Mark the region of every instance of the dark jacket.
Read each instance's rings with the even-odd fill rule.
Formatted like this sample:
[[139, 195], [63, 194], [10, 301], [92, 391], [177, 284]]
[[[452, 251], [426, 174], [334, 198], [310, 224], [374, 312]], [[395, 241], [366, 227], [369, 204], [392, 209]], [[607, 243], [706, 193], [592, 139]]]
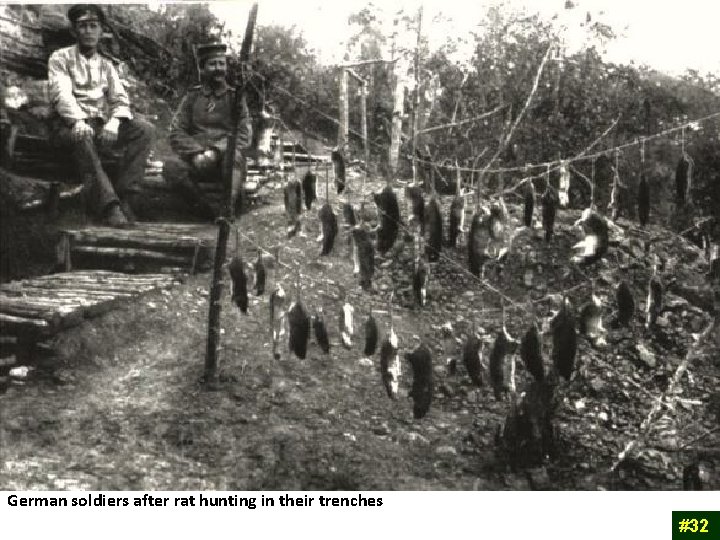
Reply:
[[[235, 91], [229, 86], [214, 92], [209, 86], [201, 85], [192, 88], [180, 103], [171, 123], [170, 130], [170, 142], [173, 149], [183, 159], [187, 160], [211, 147], [224, 153], [227, 142], [227, 137], [232, 128], [231, 111]], [[241, 99], [238, 124], [237, 149], [246, 149], [250, 144], [252, 136], [252, 125], [244, 94]]]

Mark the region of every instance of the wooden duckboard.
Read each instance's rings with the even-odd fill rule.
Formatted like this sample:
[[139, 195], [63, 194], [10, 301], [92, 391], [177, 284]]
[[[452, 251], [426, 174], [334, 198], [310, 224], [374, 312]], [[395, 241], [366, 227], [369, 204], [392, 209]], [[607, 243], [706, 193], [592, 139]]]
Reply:
[[136, 268], [149, 269], [154, 272], [181, 271], [193, 273], [209, 269], [214, 254], [215, 228], [208, 224], [155, 223], [140, 222], [133, 228], [123, 229], [100, 226], [90, 226], [62, 230], [57, 249], [57, 258], [58, 266], [68, 272], [74, 268], [97, 269], [116, 269], [121, 266], [124, 271], [132, 271]]
[[39, 338], [48, 337], [62, 330], [79, 324], [84, 320], [104, 313], [112, 309], [120, 302], [134, 299], [145, 293], [158, 289], [169, 288], [177, 281], [175, 277], [165, 274], [141, 274], [133, 275], [104, 271], [77, 271], [37, 277], [0, 285], [0, 335], [11, 336], [33, 336]]

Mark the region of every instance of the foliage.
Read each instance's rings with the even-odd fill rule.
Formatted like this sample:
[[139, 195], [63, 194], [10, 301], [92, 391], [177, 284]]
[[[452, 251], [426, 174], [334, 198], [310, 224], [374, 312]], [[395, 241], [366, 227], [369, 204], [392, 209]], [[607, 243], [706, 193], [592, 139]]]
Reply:
[[[184, 94], [187, 88], [198, 83], [198, 74], [192, 45], [217, 39], [217, 33], [222, 30], [220, 23], [210, 11], [207, 4], [183, 3], [173, 4], [162, 4], [160, 9], [155, 10], [142, 6], [115, 4], [107, 7], [109, 17], [115, 21], [115, 30], [120, 37], [121, 46], [118, 52], [121, 57], [129, 63], [134, 72], [153, 88], [159, 91], [174, 103]], [[144, 35], [146, 39], [139, 38]]]
[[[258, 26], [252, 70], [249, 80], [248, 97], [251, 110], [260, 111], [264, 106], [282, 119], [289, 128], [300, 130], [309, 135], [332, 142], [337, 135], [337, 125], [333, 120], [339, 116], [337, 69], [319, 65], [314, 55], [308, 48], [305, 39], [294, 31], [275, 26]], [[324, 111], [325, 117], [317, 112]]]
[[[430, 51], [423, 40], [418, 50], [420, 83], [426, 91], [435, 79], [440, 81], [441, 94], [433, 101], [425, 90], [422, 107], [430, 110], [427, 127], [475, 117], [498, 106], [504, 106], [503, 113], [460, 127], [435, 131], [418, 137], [418, 147], [428, 147], [434, 160], [472, 164], [482, 155], [477, 164], [482, 167], [496, 150], [507, 123], [519, 115], [529, 94], [536, 71], [548, 47], [553, 47], [552, 55], [541, 77], [539, 87], [507, 150], [494, 165], [508, 167], [572, 157], [585, 149], [617, 119], [617, 126], [592, 150], [599, 151], [661, 131], [688, 119], [705, 116], [720, 109], [720, 98], [712, 92], [718, 88], [717, 78], [690, 72], [681, 79], [673, 79], [644, 67], [617, 65], [603, 61], [600, 51], [616, 36], [609, 24], [588, 14], [579, 24], [586, 36], [585, 47], [571, 52], [564, 49], [562, 35], [568, 29], [557, 21], [542, 20], [539, 15], [513, 11], [501, 6], [492, 6], [470, 40], [452, 37], [438, 50]], [[389, 142], [385, 127], [392, 115], [392, 78], [386, 65], [365, 68], [364, 73], [376, 83], [370, 98], [374, 106], [370, 135], [381, 145], [374, 150], [376, 159], [385, 159], [383, 152]], [[359, 28], [351, 44], [361, 43], [360, 59], [377, 56], [396, 35], [383, 35], [381, 22], [368, 7], [350, 18]], [[662, 167], [647, 165], [659, 188], [658, 197], [671, 197], [670, 181], [679, 156], [677, 138], [671, 137], [673, 144], [669, 148], [667, 139], [647, 144], [648, 158], [664, 160]], [[621, 165], [630, 192], [634, 192], [639, 171], [639, 149], [637, 145], [623, 153]], [[709, 141], [703, 145], [689, 146], [699, 171], [711, 170], [718, 143]], [[713, 183], [708, 179], [697, 179], [697, 199], [705, 215], [720, 206], [720, 200], [702, 188]], [[393, 28], [416, 33], [417, 17], [399, 13]], [[409, 114], [403, 129], [407, 137], [403, 154], [410, 155], [413, 117]], [[469, 61], [458, 59], [457, 46], [470, 43], [475, 51]], [[416, 50], [405, 47], [393, 53], [412, 62]], [[588, 202], [588, 192], [581, 186], [574, 197], [584, 204]], [[591, 174], [590, 162], [576, 164], [587, 177]], [[608, 189], [598, 189], [599, 201], [607, 205]], [[405, 103], [411, 114], [414, 101], [411, 93]], [[712, 127], [701, 136], [712, 135]]]

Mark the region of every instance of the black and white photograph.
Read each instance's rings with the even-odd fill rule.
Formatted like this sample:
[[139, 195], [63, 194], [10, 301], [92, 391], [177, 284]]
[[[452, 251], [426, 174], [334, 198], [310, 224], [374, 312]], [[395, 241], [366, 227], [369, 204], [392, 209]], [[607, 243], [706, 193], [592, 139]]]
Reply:
[[210, 506], [234, 505], [228, 492], [339, 492], [336, 506], [376, 507], [379, 491], [720, 491], [720, 83], [719, 10], [711, 1], [523, 0], [468, 2], [456, 0], [226, 1], [198, 3], [0, 4], [0, 490], [10, 492], [201, 491]]

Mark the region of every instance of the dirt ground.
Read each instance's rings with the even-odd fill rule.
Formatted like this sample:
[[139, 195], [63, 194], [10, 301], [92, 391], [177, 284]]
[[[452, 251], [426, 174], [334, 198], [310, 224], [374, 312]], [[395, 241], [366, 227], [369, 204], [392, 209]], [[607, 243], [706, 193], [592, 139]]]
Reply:
[[[360, 292], [341, 232], [332, 258], [319, 262], [315, 208], [305, 223], [305, 235], [285, 240], [281, 200], [277, 197], [242, 217], [239, 253], [253, 261], [256, 242], [264, 247], [283, 243], [282, 262], [301, 265], [304, 287], [301, 298], [311, 313], [322, 305], [332, 344], [331, 355], [323, 355], [313, 339], [305, 361], [286, 354], [278, 361], [272, 358], [267, 295], [252, 298], [247, 316], [231, 305], [227, 287], [222, 302], [222, 345], [218, 384], [202, 386], [210, 275], [191, 276], [171, 290], [160, 291], [60, 335], [54, 344], [55, 354], [43, 361], [23, 384], [12, 384], [0, 398], [0, 489], [175, 490], [386, 490], [682, 489], [682, 469], [698, 446], [710, 447], [718, 441], [712, 404], [718, 388], [718, 349], [711, 347], [694, 359], [679, 384], [680, 399], [663, 414], [664, 429], [641, 430], [640, 426], [687, 352], [691, 332], [698, 332], [705, 319], [685, 304], [676, 310], [689, 324], [670, 345], [648, 339], [656, 363], [637, 362], [632, 333], [609, 330], [609, 349], [597, 352], [581, 338], [578, 376], [560, 388], [561, 404], [556, 421], [560, 440], [560, 456], [542, 466], [512, 471], [496, 451], [495, 433], [507, 413], [507, 404], [495, 401], [490, 387], [473, 388], [460, 362], [456, 376], [448, 373], [438, 327], [449, 320], [458, 328], [477, 318], [490, 340], [500, 325], [499, 298], [483, 292], [449, 260], [434, 270], [429, 306], [421, 311], [412, 308], [407, 283], [398, 280], [408, 267], [398, 259], [385, 268], [380, 258], [372, 295]], [[431, 410], [424, 419], [414, 421], [408, 393], [412, 376], [405, 362], [398, 401], [389, 400], [380, 381], [378, 354], [371, 360], [362, 359], [362, 325], [369, 307], [383, 310], [390, 289], [396, 291], [395, 323], [402, 349], [411, 350], [423, 335], [434, 351], [435, 389]], [[341, 347], [338, 328], [338, 284], [344, 285], [357, 310], [353, 349]], [[556, 290], [579, 276], [547, 271], [537, 294]], [[515, 280], [490, 273], [489, 280], [516, 299], [528, 293]], [[612, 474], [608, 472], [625, 445], [645, 433], [644, 444]], [[269, 286], [280, 278], [292, 297], [295, 290], [286, 268], [270, 271]], [[526, 316], [516, 312], [508, 317], [508, 330], [517, 337], [523, 330]], [[548, 269], [566, 266], [565, 258], [549, 254]], [[465, 251], [461, 249], [444, 252], [465, 267]], [[713, 474], [720, 470], [717, 455], [703, 458]], [[387, 328], [387, 314], [376, 315], [383, 336]], [[697, 435], [700, 441], [678, 452], [677, 448]], [[560, 239], [554, 249], [563, 254], [569, 240]], [[553, 306], [543, 306], [541, 315], [547, 315]], [[232, 235], [228, 254], [235, 251]], [[573, 215], [559, 220], [571, 224]], [[520, 368], [521, 383], [528, 375]]]

